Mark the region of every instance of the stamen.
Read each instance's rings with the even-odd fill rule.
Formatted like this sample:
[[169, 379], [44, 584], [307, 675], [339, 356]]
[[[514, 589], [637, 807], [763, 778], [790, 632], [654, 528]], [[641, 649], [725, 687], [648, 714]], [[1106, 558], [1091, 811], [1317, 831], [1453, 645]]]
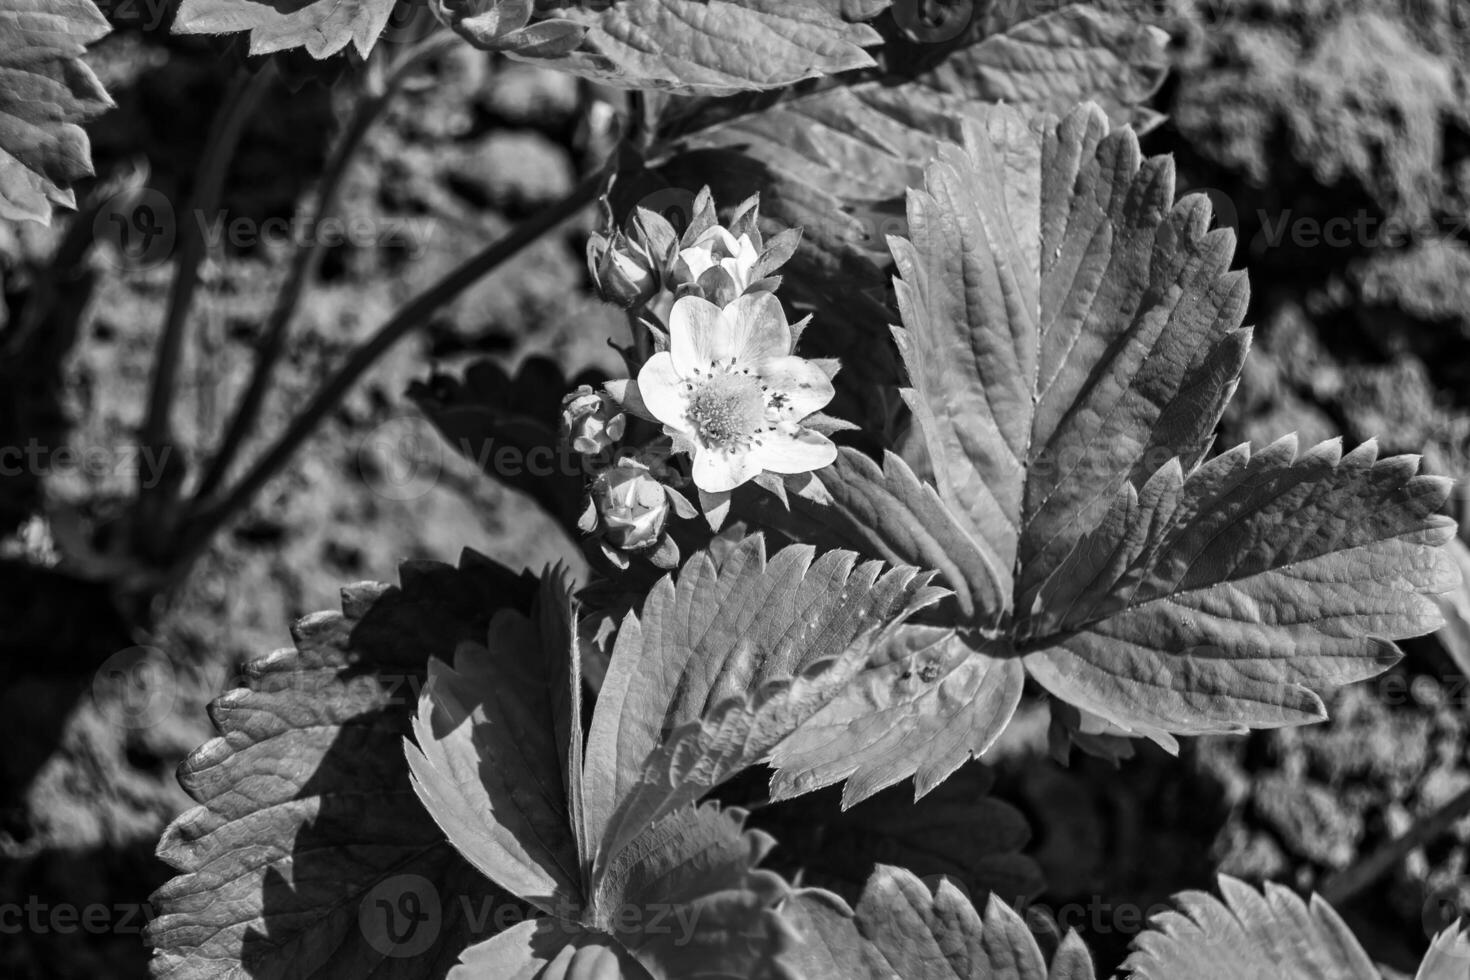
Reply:
[[712, 373], [708, 380], [703, 380], [692, 390], [688, 400], [687, 419], [702, 443], [712, 448], [730, 452], [748, 445], [765, 420], [765, 402], [760, 385], [752, 378], [742, 373]]

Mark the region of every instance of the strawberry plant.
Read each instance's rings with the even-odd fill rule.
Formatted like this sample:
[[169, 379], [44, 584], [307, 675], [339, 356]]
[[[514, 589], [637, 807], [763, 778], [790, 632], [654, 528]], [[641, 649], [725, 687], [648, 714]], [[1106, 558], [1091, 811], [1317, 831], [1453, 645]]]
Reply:
[[[241, 466], [292, 322], [323, 261], [320, 243], [299, 245], [262, 335], [250, 380], [209, 456], [137, 491], [122, 543], [98, 562], [146, 597], [164, 593], [280, 470], [380, 355], [522, 249], [595, 203], [602, 228], [587, 238], [588, 282], [627, 322], [615, 378], [541, 360], [427, 378], [408, 393], [452, 445], [541, 506], [586, 557], [587, 572], [523, 573], [467, 550], [458, 566], [405, 563], [398, 586], [349, 585], [340, 611], [298, 620], [292, 648], [251, 663], [244, 683], [210, 707], [219, 736], [191, 754], [179, 778], [197, 805], [168, 826], [158, 853], [178, 874], [154, 896], [154, 976], [486, 978], [1093, 978], [1098, 968], [1082, 936], [1026, 909], [1039, 887], [1023, 821], [979, 770], [1027, 702], [1046, 705], [1049, 750], [1064, 765], [1076, 749], [1126, 766], [1140, 738], [1178, 754], [1180, 736], [1236, 734], [1323, 721], [1325, 694], [1391, 668], [1401, 641], [1439, 628], [1439, 597], [1457, 586], [1447, 481], [1368, 442], [1213, 446], [1251, 345], [1248, 282], [1204, 195], [1177, 195], [1172, 160], [1145, 156], [1138, 139], [1161, 121], [1147, 103], [1163, 78], [1168, 37], [1136, 4], [985, 5], [968, 16], [915, 0], [429, 0], [434, 27], [396, 56], [378, 46], [394, 2], [183, 0], [172, 28], [182, 34], [245, 34], [251, 55], [214, 123], [193, 195], [202, 212], [216, 208], [226, 166], [284, 51], [347, 62], [362, 87], [319, 184], [310, 222], [339, 210], [341, 179], [369, 128], [434, 59], [460, 44], [581, 77], [602, 93], [582, 107], [613, 148], [567, 195], [441, 277], [359, 345], [251, 464]], [[1132, 977], [1371, 977], [1377, 967], [1326, 901], [1220, 876], [1219, 897], [1187, 891], [1137, 935], [1122, 970]], [[45, 220], [89, 168], [78, 125], [108, 101], [78, 56], [102, 28], [86, 2], [25, 0], [0, 23], [31, 55], [0, 55], [18, 85], [0, 99], [0, 210]], [[805, 880], [819, 854], [780, 854], [766, 819], [834, 788], [853, 834], [892, 840], [865, 864], [860, 891]], [[198, 229], [182, 237], [142, 428], [146, 446], [172, 445], [175, 377], [208, 246]], [[895, 864], [923, 833], [972, 836], [954, 849], [984, 858], [927, 878]], [[1444, 922], [1424, 958], [1421, 980], [1463, 976], [1470, 951], [1463, 928]]]

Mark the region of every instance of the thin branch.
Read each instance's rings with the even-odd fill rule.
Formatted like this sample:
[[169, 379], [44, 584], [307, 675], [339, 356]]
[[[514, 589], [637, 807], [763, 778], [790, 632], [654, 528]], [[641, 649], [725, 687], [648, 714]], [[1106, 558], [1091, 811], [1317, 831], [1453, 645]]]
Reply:
[[[274, 70], [269, 64], [259, 72], [237, 78], [212, 122], [188, 207], [180, 217], [178, 232], [179, 258], [171, 290], [166, 318], [155, 359], [147, 413], [141, 435], [142, 445], [156, 450], [172, 441], [171, 413], [176, 379], [184, 348], [185, 332], [207, 244], [202, 222], [216, 213], [225, 176], [246, 123], [273, 78]], [[139, 495], [141, 500], [151, 488], [140, 474]]]
[[185, 529], [186, 540], [180, 560], [188, 562], [226, 522], [249, 505], [254, 497], [289, 461], [358, 380], [392, 347], [478, 280], [594, 201], [605, 183], [605, 173], [599, 170], [585, 177], [563, 200], [537, 215], [460, 265], [402, 308], [349, 357], [287, 429], [222, 500], [208, 507]]
[[1449, 831], [1458, 820], [1470, 813], [1470, 787], [1447, 802], [1437, 811], [1416, 821], [1404, 834], [1390, 842], [1362, 861], [1330, 878], [1321, 890], [1322, 897], [1335, 906], [1341, 906], [1385, 875], [1414, 850], [1431, 842]]
[[413, 72], [456, 40], [452, 35], [436, 35], [418, 43], [393, 65], [381, 89], [359, 99], [326, 168], [320, 184], [308, 229], [308, 241], [297, 246], [289, 274], [277, 297], [263, 332], [250, 381], [232, 416], [222, 440], [192, 497], [191, 508], [208, 499], [226, 479], [242, 445], [253, 431], [272, 382], [275, 368], [283, 355], [289, 327], [308, 283], [315, 279], [325, 252], [324, 239], [315, 233], [324, 220], [334, 215], [338, 208], [343, 177], [366, 136]]

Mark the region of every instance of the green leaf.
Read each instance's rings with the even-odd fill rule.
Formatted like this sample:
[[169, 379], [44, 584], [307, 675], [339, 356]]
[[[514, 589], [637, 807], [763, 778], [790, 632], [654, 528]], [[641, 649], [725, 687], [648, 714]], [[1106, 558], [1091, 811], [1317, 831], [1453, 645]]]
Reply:
[[650, 830], [620, 856], [601, 879], [592, 905], [582, 922], [546, 917], [523, 923], [465, 951], [449, 980], [531, 980], [554, 977], [617, 976], [627, 980], [748, 977], [771, 978], [778, 953], [793, 937], [774, 907], [790, 893], [784, 881], [772, 872], [753, 870], [774, 843], [766, 834], [742, 831], [743, 813], [705, 806], [686, 808]]
[[[1012, 108], [995, 108], [929, 168], [925, 189], [909, 192], [909, 239], [893, 240], [903, 327], [894, 332], [912, 387], [905, 391], [934, 476], [933, 494], [891, 459], [882, 470], [847, 457], [823, 477], [835, 502], [827, 526], [867, 525], [847, 540], [891, 561], [935, 568], [958, 593], [950, 622], [974, 658], [1008, 665], [970, 688], [984, 715], [957, 706], [953, 678], [967, 658], [947, 652], [932, 658], [933, 698], [904, 672], [892, 675], [893, 693], [861, 686], [817, 715], [785, 748], [803, 787], [852, 771], [864, 780], [848, 800], [917, 771], [920, 792], [990, 740], [1018, 664], [1053, 695], [1088, 714], [1094, 735], [1143, 734], [1171, 748], [1171, 733], [1231, 732], [1301, 723], [1325, 716], [1317, 691], [1374, 675], [1397, 658], [1391, 641], [1434, 630], [1441, 618], [1429, 596], [1452, 588], [1456, 571], [1442, 548], [1454, 525], [1442, 515], [1449, 482], [1419, 475], [1416, 457], [1380, 459], [1371, 443], [1343, 456], [1335, 442], [1302, 453], [1289, 438], [1253, 455], [1243, 446], [1204, 463], [1216, 424], [1243, 366], [1250, 333], [1239, 328], [1248, 297], [1244, 275], [1230, 271], [1233, 235], [1209, 228], [1209, 205], [1198, 195], [1175, 203], [1172, 164], [1165, 159], [1143, 160], [1132, 131], [1111, 131], [1104, 112], [1090, 105], [1035, 127]], [[857, 732], [927, 698], [929, 708], [977, 726], [966, 735], [941, 726], [886, 753], [872, 753]]]
[[745, 812], [707, 805], [687, 807], [647, 830], [614, 858], [597, 884], [597, 923], [615, 935], [653, 976], [664, 980], [777, 977], [776, 959], [794, 937], [775, 907], [791, 892], [785, 881], [772, 872], [756, 868], [776, 842], [763, 832], [742, 830]]
[[[401, 747], [428, 663], [450, 656], [461, 642], [481, 639], [495, 610], [529, 603], [530, 584], [515, 574], [467, 551], [459, 569], [424, 561], [401, 566], [402, 587], [365, 584], [343, 590], [343, 612], [309, 615], [293, 627], [295, 646], [249, 665], [242, 686], [213, 703], [210, 714], [222, 735], [194, 751], [179, 771], [181, 783], [199, 805], [176, 819], [164, 833], [158, 855], [181, 873], [151, 897], [158, 914], [146, 936], [155, 947], [154, 976], [171, 980], [212, 977], [232, 968], [259, 980], [324, 975], [441, 979], [460, 950], [484, 933], [496, 916], [525, 914], [460, 857], [414, 795]], [[434, 918], [421, 928], [411, 919], [384, 919], [407, 904]]]
[[821, 507], [799, 499], [793, 505], [806, 522], [826, 525], [839, 539], [858, 544], [863, 551], [891, 562], [935, 569], [956, 588], [954, 600], [962, 617], [975, 618], [987, 610], [1003, 610], [1011, 590], [1011, 570], [984, 538], [976, 538], [947, 508], [932, 486], [920, 480], [900, 457], [885, 452], [881, 468], [864, 454], [843, 446], [835, 463], [823, 473], [833, 503]]
[[771, 785], [775, 798], [790, 798], [846, 779], [842, 807], [850, 806], [911, 775], [915, 777], [915, 798], [928, 793], [968, 760], [983, 753], [1004, 732], [1019, 702], [1025, 677], [1020, 661], [1014, 658], [976, 655], [971, 644], [951, 628], [917, 625], [902, 628], [871, 658], [867, 669], [832, 702], [797, 729], [771, 756], [779, 770]]
[[[561, 575], [546, 579], [535, 618], [504, 611], [492, 624], [486, 645], [461, 644], [452, 667], [433, 665], [408, 753], [415, 788], [452, 843], [483, 873], [556, 921], [493, 940], [468, 956], [465, 965], [498, 959], [512, 977], [564, 959], [614, 956], [594, 949], [568, 954], [557, 945], [594, 943], [586, 934], [610, 936], [655, 978], [765, 975], [789, 937], [772, 909], [788, 892], [778, 875], [755, 869], [773, 842], [760, 832], [744, 832], [740, 811], [694, 806], [710, 789], [768, 755], [794, 728], [831, 700], [867, 659], [869, 641], [885, 625], [937, 600], [944, 592], [927, 587], [928, 576], [835, 551], [814, 559], [812, 547], [790, 547], [767, 560], [763, 539], [755, 536], [694, 557], [675, 580], [666, 575], [620, 628], [585, 744], [582, 735], [575, 604]], [[664, 922], [684, 924], [676, 938]]]
[[459, 963], [449, 974], [448, 980], [555, 980], [574, 977], [618, 977], [624, 980], [647, 980], [647, 975], [627, 951], [604, 936], [570, 927], [556, 920], [542, 918], [519, 924], [465, 951]]
[[597, 867], [604, 866], [631, 837], [672, 807], [692, 801], [737, 772], [767, 757], [793, 730], [837, 696], [869, 654], [868, 638], [883, 626], [937, 600], [943, 594], [910, 568], [884, 570], [880, 562], [859, 562], [853, 552], [832, 551], [815, 558], [810, 546], [789, 547], [767, 560], [763, 537], [742, 540], [717, 564], [708, 553], [700, 553], [682, 568], [677, 582], [666, 576], [651, 591], [638, 618], [627, 617], [620, 631], [589, 734], [584, 785], [588, 838], [600, 841]]
[[517, 925], [466, 950], [447, 980], [558, 980], [564, 977], [620, 977], [624, 980], [647, 980], [648, 974], [626, 949], [604, 936], [571, 927], [550, 918], [539, 918]]
[[[407, 746], [407, 758], [420, 798], [461, 853], [497, 884], [550, 915], [564, 911], [566, 904], [584, 904], [584, 879], [578, 847], [568, 816], [570, 806], [565, 783], [567, 739], [571, 718], [560, 695], [571, 688], [565, 673], [573, 658], [548, 655], [567, 646], [553, 606], [567, 600], [560, 576], [552, 576], [542, 591], [540, 624], [514, 610], [501, 610], [491, 622], [487, 644], [462, 644], [455, 653], [454, 666], [431, 662], [428, 683], [413, 726], [417, 746]], [[570, 611], [560, 617], [570, 622]]]
[[396, 0], [304, 0], [283, 4], [270, 0], [182, 0], [173, 23], [173, 32], [181, 34], [221, 34], [249, 32], [249, 54], [259, 55], [302, 47], [314, 58], [326, 58], [344, 49], [350, 43], [360, 56], [367, 57], [388, 22]]
[[1091, 980], [1095, 977], [1089, 954], [1075, 933], [1069, 933], [1059, 948], [1050, 970], [1025, 921], [1001, 900], [991, 895], [982, 917], [963, 893], [945, 878], [932, 888], [907, 871], [881, 865], [873, 874], [855, 911], [830, 893], [810, 889], [799, 893], [783, 908], [804, 941], [787, 960], [798, 975], [811, 980]]
[[655, 88], [672, 93], [722, 95], [740, 91], [780, 88], [805, 79], [873, 65], [873, 60], [863, 49], [881, 40], [871, 27], [844, 19], [842, 0], [621, 0], [617, 3], [585, 2], [560, 11], [560, 17], [589, 28], [578, 50], [554, 65], [611, 85], [633, 88]]
[[1134, 951], [1122, 966], [1136, 980], [1235, 980], [1257, 977], [1279, 977], [1294, 980], [1378, 980], [1380, 974], [1336, 912], [1322, 899], [1314, 895], [1309, 905], [1283, 886], [1267, 883], [1263, 894], [1242, 882], [1222, 874], [1219, 884], [1223, 901], [1203, 892], [1189, 891], [1174, 896], [1180, 910], [1163, 913], [1153, 918], [1150, 928], [1133, 940]]
[[970, 99], [1022, 107], [1030, 115], [1064, 113], [1080, 102], [1091, 101], [1103, 107], [1115, 124], [1131, 124], [1136, 131], [1147, 132], [1163, 118], [1143, 105], [1161, 86], [1169, 66], [1167, 33], [1126, 14], [1077, 3], [1035, 17], [1018, 21], [953, 51], [933, 68], [917, 76], [918, 83], [935, 90]]
[[1440, 546], [1454, 530], [1436, 515], [1443, 506], [1449, 481], [1417, 476], [1417, 457], [1379, 459], [1371, 441], [1344, 456], [1336, 440], [1297, 455], [1294, 436], [1253, 455], [1243, 446], [1211, 459], [1184, 478], [1177, 462], [1164, 466], [1138, 490], [1127, 484], [1100, 525], [1083, 538], [1043, 586], [1028, 628], [1043, 638], [1025, 660], [1030, 675], [1058, 696], [1127, 730], [1195, 733], [1305, 723], [1326, 717], [1318, 692], [1374, 676], [1400, 659], [1390, 639], [1430, 632], [1440, 624], [1440, 611], [1426, 595], [1454, 585], [1454, 570]]
[[80, 124], [114, 105], [93, 72], [82, 59], [88, 45], [109, 33], [109, 24], [91, 0], [8, 0], [0, 11], [0, 219], [50, 221], [52, 206], [76, 207], [71, 182], [93, 174], [89, 141]]

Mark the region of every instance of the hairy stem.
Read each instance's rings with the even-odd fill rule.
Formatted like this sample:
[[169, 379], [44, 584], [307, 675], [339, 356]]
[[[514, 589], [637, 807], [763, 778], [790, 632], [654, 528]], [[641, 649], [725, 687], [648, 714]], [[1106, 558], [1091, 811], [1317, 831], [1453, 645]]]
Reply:
[[375, 122], [381, 117], [408, 78], [428, 60], [443, 51], [456, 38], [440, 34], [421, 41], [404, 54], [391, 68], [379, 91], [366, 93], [358, 100], [329, 161], [320, 183], [308, 229], [308, 241], [297, 246], [290, 271], [271, 311], [262, 334], [250, 381], [230, 420], [224, 436], [194, 494], [191, 508], [210, 497], [226, 479], [242, 445], [254, 429], [273, 379], [274, 371], [284, 352], [288, 330], [308, 283], [315, 279], [325, 251], [323, 239], [313, 232], [338, 210], [342, 182], [349, 165]]
[[600, 170], [585, 177], [567, 197], [470, 258], [399, 310], [336, 371], [287, 429], [226, 495], [202, 511], [186, 529], [186, 542], [179, 561], [185, 565], [236, 514], [245, 509], [253, 498], [287, 463], [360, 378], [391, 348], [471, 285], [572, 216], [596, 199], [606, 179]]
[[1328, 879], [1321, 891], [1322, 897], [1335, 906], [1340, 907], [1389, 872], [1413, 850], [1431, 842], [1448, 831], [1460, 819], [1470, 812], [1470, 787], [1447, 802], [1437, 811], [1415, 822], [1404, 834], [1390, 842], [1357, 864]]
[[[212, 123], [187, 209], [179, 216], [178, 239], [178, 262], [170, 293], [166, 317], [154, 363], [147, 410], [141, 436], [143, 445], [157, 452], [172, 441], [171, 415], [177, 375], [184, 348], [185, 332], [207, 244], [203, 224], [216, 213], [225, 177], [246, 123], [274, 76], [274, 69], [269, 65], [252, 75], [241, 75], [233, 84]], [[149, 484], [140, 474], [138, 493], [141, 502], [162, 484]]]

